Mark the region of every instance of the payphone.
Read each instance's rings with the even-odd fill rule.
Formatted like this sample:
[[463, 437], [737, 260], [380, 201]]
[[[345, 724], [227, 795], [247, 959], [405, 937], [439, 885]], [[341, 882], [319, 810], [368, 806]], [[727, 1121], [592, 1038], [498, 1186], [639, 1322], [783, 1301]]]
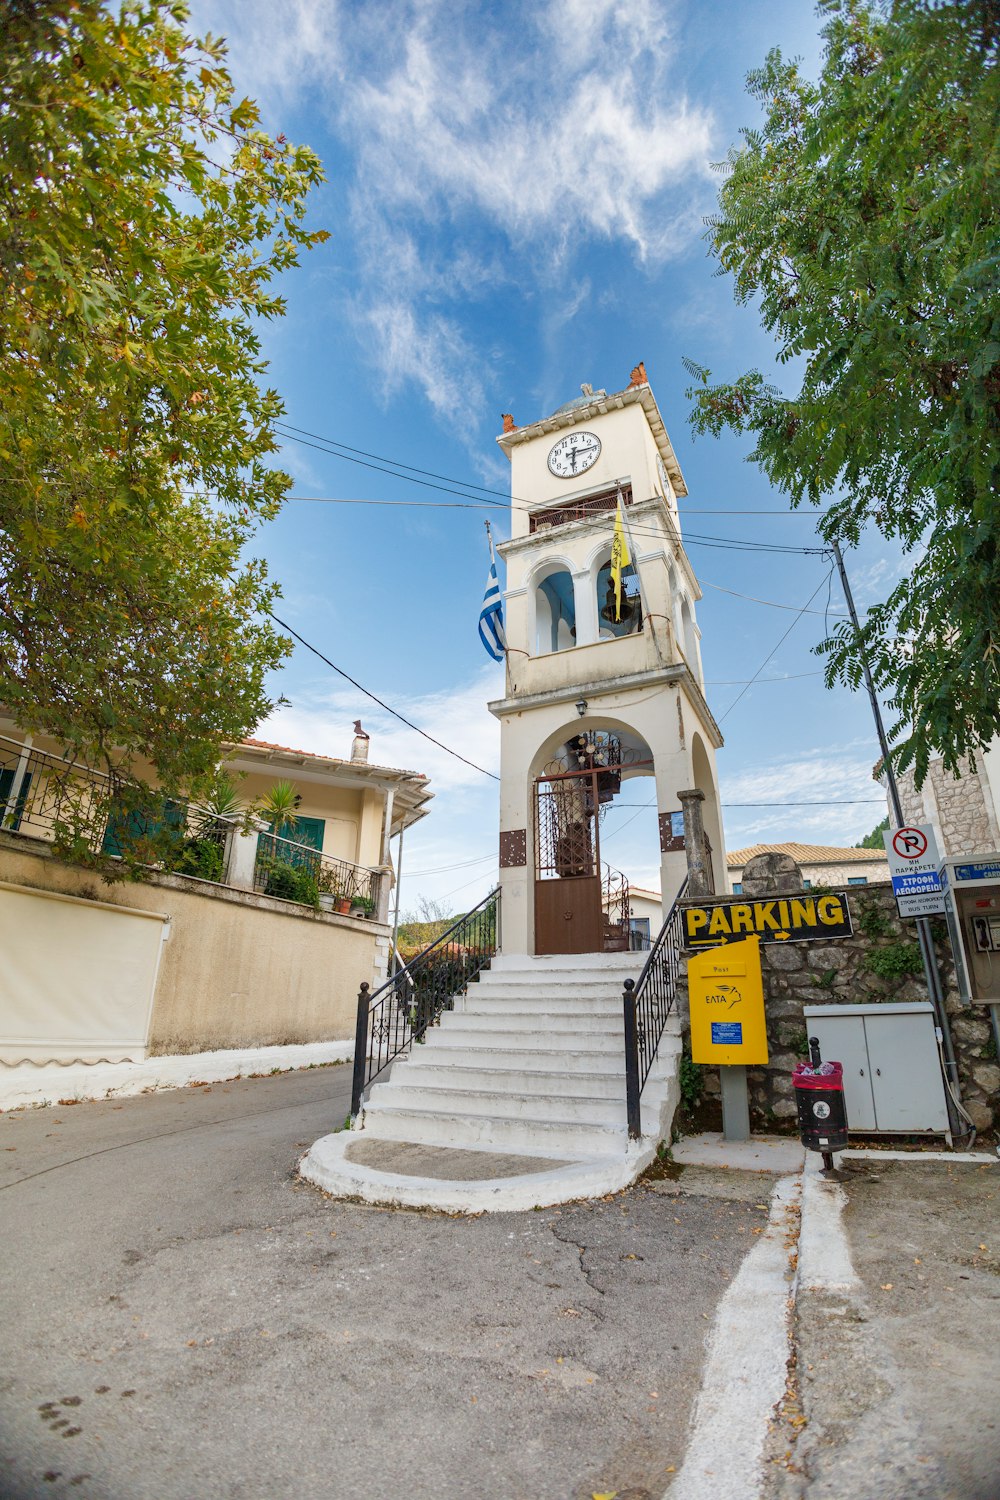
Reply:
[[995, 1041], [1000, 1053], [1000, 851], [945, 860], [941, 870], [946, 914], [952, 946], [955, 956], [959, 993], [963, 1004], [990, 1007]]

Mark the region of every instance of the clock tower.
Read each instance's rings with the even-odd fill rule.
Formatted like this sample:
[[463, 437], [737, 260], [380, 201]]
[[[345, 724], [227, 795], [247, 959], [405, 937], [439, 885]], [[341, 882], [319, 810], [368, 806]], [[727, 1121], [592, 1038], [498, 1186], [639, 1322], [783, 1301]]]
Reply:
[[[702, 594], [683, 546], [676, 502], [688, 493], [679, 464], [641, 363], [626, 389], [614, 394], [584, 386], [582, 396], [523, 428], [506, 415], [498, 443], [512, 465], [511, 539], [497, 548], [507, 566], [505, 697], [488, 705], [501, 724], [500, 876], [503, 894], [503, 951], [508, 954], [601, 953], [629, 947], [628, 880], [607, 861], [601, 849], [601, 816], [629, 781], [628, 801], [655, 801], [658, 814], [664, 913], [689, 874], [691, 895], [726, 890], [725, 856], [715, 757], [723, 739], [705, 700], [695, 607]], [[613, 546], [623, 565], [613, 573]]]

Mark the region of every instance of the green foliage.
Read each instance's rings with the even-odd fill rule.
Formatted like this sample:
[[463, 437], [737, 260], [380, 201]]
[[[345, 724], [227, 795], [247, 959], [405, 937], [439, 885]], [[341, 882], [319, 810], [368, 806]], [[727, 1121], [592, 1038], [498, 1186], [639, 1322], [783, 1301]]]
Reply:
[[980, 1051], [980, 1057], [985, 1060], [996, 1060], [998, 1055], [996, 1038], [992, 1033]]
[[837, 971], [831, 968], [824, 971], [816, 977], [815, 982], [818, 987], [828, 990], [833, 988], [837, 975]]
[[680, 1058], [679, 1079], [682, 1103], [689, 1112], [696, 1107], [702, 1095], [704, 1086], [703, 1067], [692, 1061], [689, 1053], [686, 1049]]
[[256, 809], [262, 817], [269, 821], [275, 835], [282, 837], [291, 837], [298, 822], [297, 810], [301, 802], [301, 796], [289, 780], [278, 780], [259, 801]]
[[886, 979], [900, 978], [922, 972], [922, 962], [921, 951], [918, 943], [899, 941], [870, 951], [863, 956], [862, 967], [869, 972]]
[[887, 815], [872, 831], [861, 839], [854, 847], [861, 849], [872, 849], [884, 851], [883, 833], [889, 830], [889, 819]]
[[1000, 20], [993, 0], [891, 0], [824, 0], [826, 53], [819, 83], [810, 83], [775, 49], [747, 81], [766, 118], [728, 156], [718, 215], [708, 222], [712, 252], [734, 279], [737, 301], [758, 305], [762, 322], [778, 341], [780, 359], [803, 371], [799, 391], [786, 395], [754, 369], [728, 384], [710, 385], [708, 372], [689, 362], [694, 430], [716, 434], [727, 428], [754, 435], [753, 458], [793, 503], [826, 504], [820, 530], [826, 539], [853, 545], [871, 523], [915, 556], [885, 602], [870, 609], [858, 640], [846, 619], [817, 650], [827, 658], [826, 683], [861, 684], [863, 652], [896, 718], [891, 732], [897, 769], [912, 765], [919, 786], [936, 751], [953, 772], [1000, 731], [1000, 511], [1000, 345], [997, 43]]
[[857, 915], [858, 928], [865, 937], [873, 939], [889, 935], [893, 929], [891, 923], [879, 906], [874, 901], [861, 901], [858, 906]]
[[316, 878], [308, 869], [297, 867], [281, 860], [274, 860], [269, 866], [263, 894], [319, 908], [319, 888]]
[[172, 861], [172, 869], [178, 873], [186, 874], [210, 881], [218, 882], [222, 881], [224, 870], [224, 859], [222, 847], [216, 842], [207, 838], [193, 837], [184, 840], [179, 853]]
[[323, 174], [314, 153], [259, 131], [256, 105], [234, 97], [221, 41], [189, 37], [186, 6], [176, 0], [128, 0], [114, 7], [95, 0], [0, 0], [0, 351], [0, 670], [5, 706], [25, 730], [52, 734], [75, 758], [133, 784], [156, 782], [173, 796], [194, 792], [212, 777], [222, 741], [240, 739], [270, 707], [263, 680], [289, 649], [265, 617], [274, 592], [262, 563], [245, 557], [255, 526], [275, 514], [291, 480], [268, 464], [281, 403], [264, 384], [258, 327], [284, 309], [270, 283], [323, 235], [303, 227], [306, 195]]

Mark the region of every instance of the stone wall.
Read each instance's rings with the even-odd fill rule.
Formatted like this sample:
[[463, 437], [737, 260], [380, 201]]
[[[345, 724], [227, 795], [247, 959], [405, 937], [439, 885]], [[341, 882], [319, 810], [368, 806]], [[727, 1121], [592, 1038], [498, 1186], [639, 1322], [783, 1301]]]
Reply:
[[940, 760], [933, 760], [929, 765], [926, 779], [920, 791], [915, 790], [913, 771], [905, 772], [897, 778], [904, 815], [908, 822], [933, 824], [938, 833], [943, 858], [959, 857], [993, 850], [1000, 846], [996, 812], [988, 784], [982, 774], [967, 762], [959, 779], [945, 770]]
[[[766, 1068], [748, 1069], [753, 1127], [760, 1130], [796, 1119], [796, 1108], [791, 1076], [796, 1063], [807, 1054], [807, 1034], [803, 1006], [928, 1000], [918, 953], [914, 955], [915, 972], [883, 979], [866, 966], [866, 959], [882, 950], [899, 956], [901, 944], [917, 946], [916, 924], [899, 920], [890, 885], [875, 885], [848, 892], [854, 935], [850, 939], [761, 944], [761, 951], [770, 1062]], [[989, 1013], [984, 1007], [966, 1008], [959, 1002], [949, 941], [943, 922], [933, 924], [940, 967], [958, 1066], [962, 1103], [981, 1132], [1000, 1122], [1000, 1066], [996, 1057]], [[710, 1096], [720, 1094], [718, 1069], [704, 1068], [705, 1092]], [[688, 1037], [686, 977], [681, 983], [681, 1014]]]

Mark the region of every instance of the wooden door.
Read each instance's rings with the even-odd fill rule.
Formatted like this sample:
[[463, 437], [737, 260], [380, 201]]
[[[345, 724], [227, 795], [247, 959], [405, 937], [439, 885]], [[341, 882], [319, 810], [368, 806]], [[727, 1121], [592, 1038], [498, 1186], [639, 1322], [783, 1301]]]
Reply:
[[535, 954], [566, 954], [602, 951], [604, 938], [600, 879], [597, 875], [535, 880]]

